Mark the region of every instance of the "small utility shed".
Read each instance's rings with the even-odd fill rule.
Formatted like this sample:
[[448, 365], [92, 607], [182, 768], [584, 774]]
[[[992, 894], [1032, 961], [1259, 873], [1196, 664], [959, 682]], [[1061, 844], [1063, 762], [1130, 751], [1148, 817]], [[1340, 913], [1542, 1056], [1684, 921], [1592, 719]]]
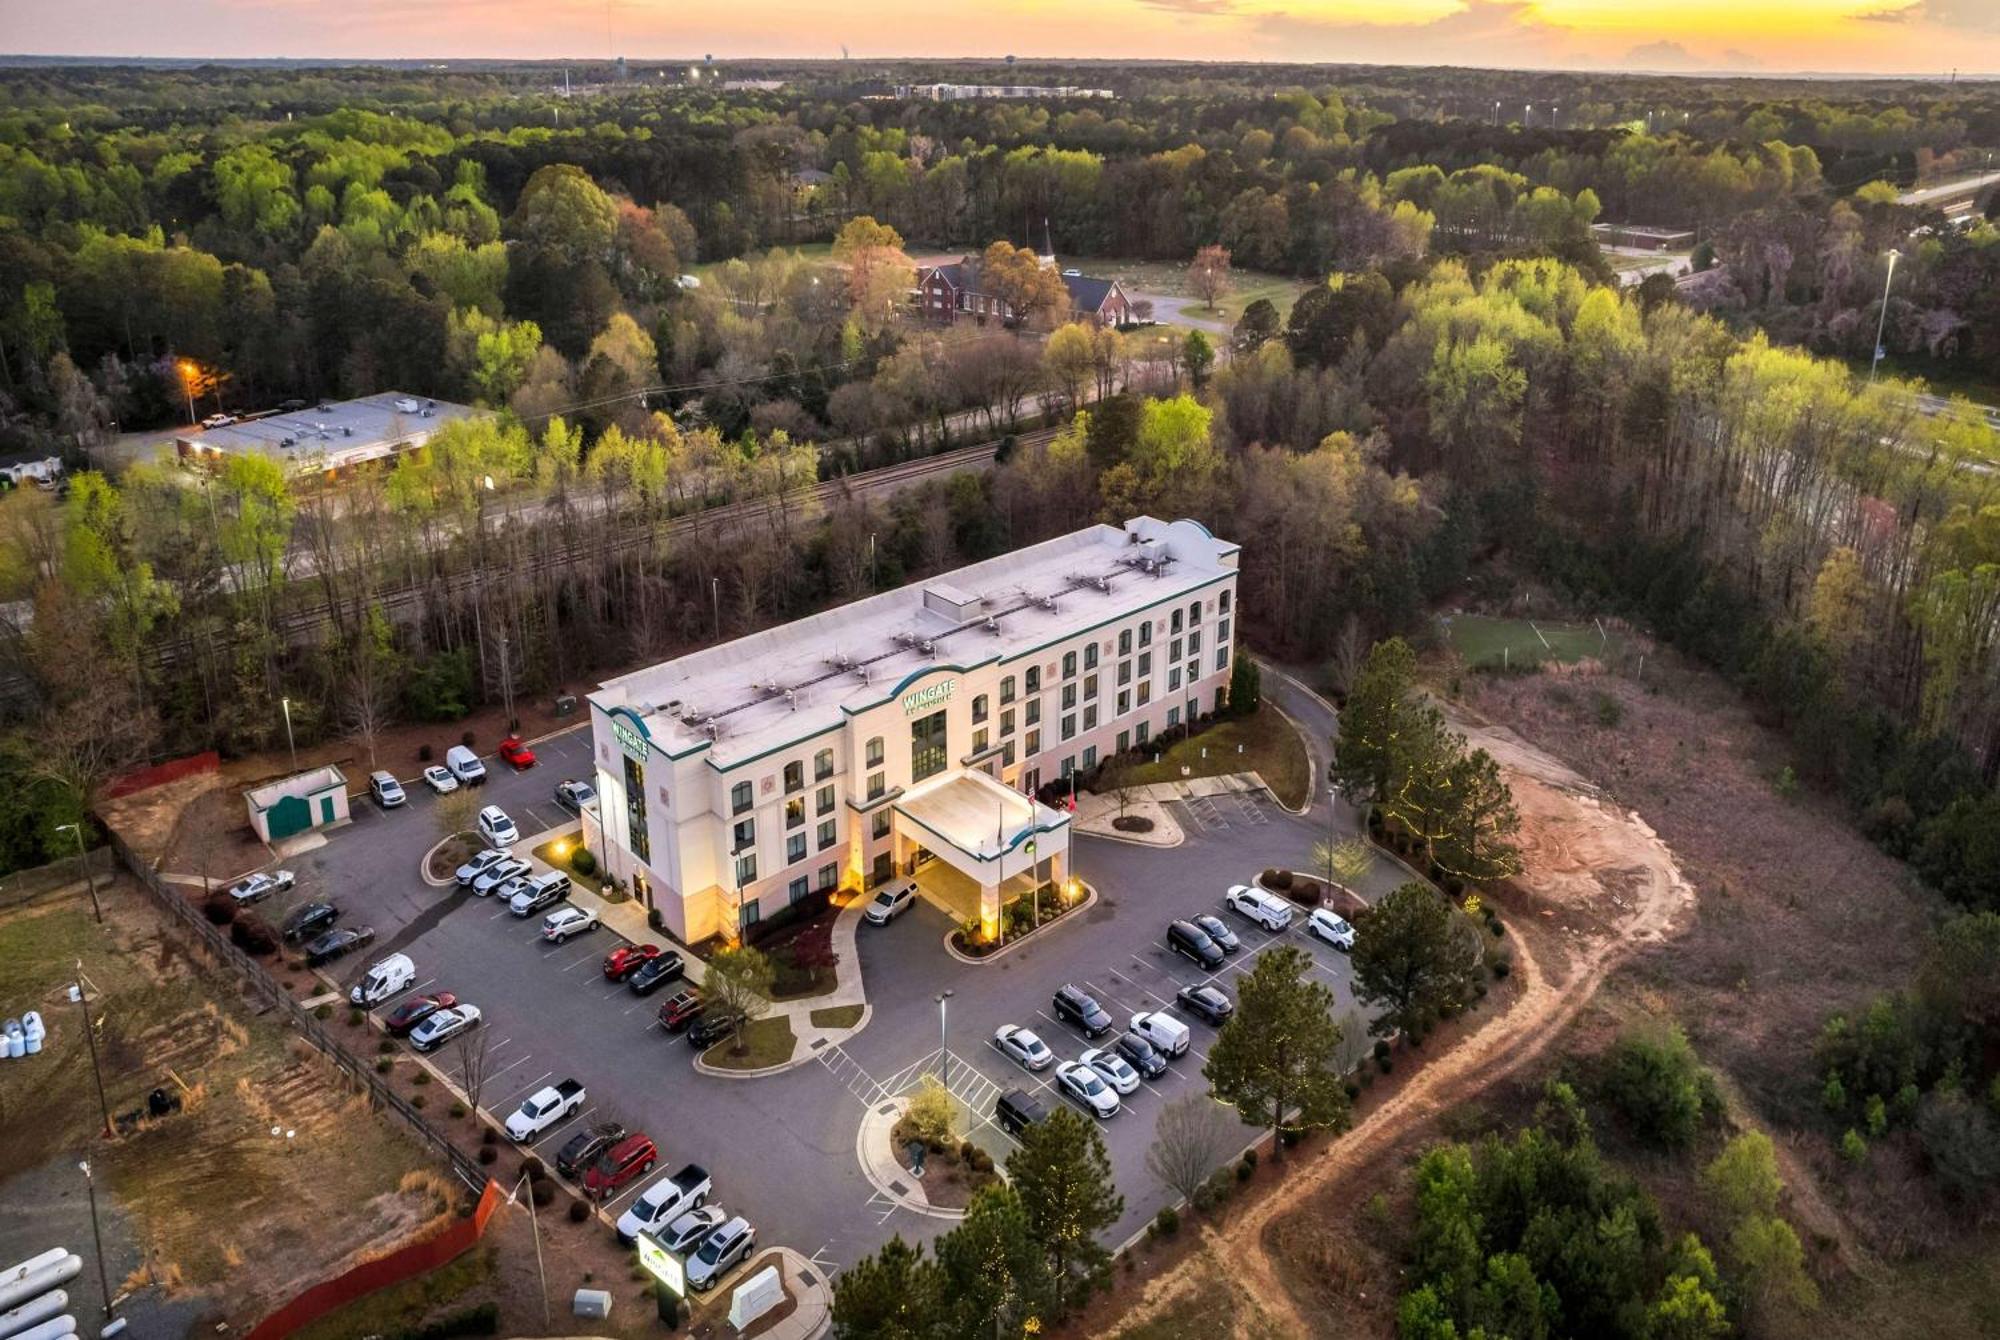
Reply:
[[285, 840], [309, 829], [330, 827], [350, 820], [346, 780], [339, 767], [328, 765], [272, 782], [246, 792], [250, 823], [261, 839], [267, 843]]

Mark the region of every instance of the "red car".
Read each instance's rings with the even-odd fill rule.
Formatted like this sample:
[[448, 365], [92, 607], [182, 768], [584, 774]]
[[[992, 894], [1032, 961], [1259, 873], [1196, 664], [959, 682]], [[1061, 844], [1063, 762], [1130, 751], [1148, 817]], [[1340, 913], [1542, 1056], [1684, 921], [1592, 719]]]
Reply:
[[658, 1020], [663, 1029], [669, 1033], [676, 1033], [686, 1028], [703, 1009], [703, 1002], [700, 993], [693, 988], [684, 988], [661, 1005], [658, 1012]]
[[595, 1198], [602, 1198], [628, 1183], [647, 1174], [654, 1166], [658, 1152], [655, 1143], [645, 1134], [633, 1134], [611, 1146], [586, 1171], [583, 1181], [585, 1195]]
[[517, 770], [524, 770], [534, 766], [536, 762], [535, 754], [522, 741], [519, 737], [510, 735], [501, 741], [498, 752], [501, 758], [508, 764]]
[[661, 946], [650, 944], [626, 945], [612, 951], [603, 961], [603, 974], [609, 980], [622, 983], [646, 963], [658, 958], [666, 952]]
[[385, 1030], [392, 1036], [405, 1036], [422, 1021], [439, 1010], [456, 1006], [457, 1002], [455, 995], [449, 992], [438, 992], [408, 1000], [384, 1017]]

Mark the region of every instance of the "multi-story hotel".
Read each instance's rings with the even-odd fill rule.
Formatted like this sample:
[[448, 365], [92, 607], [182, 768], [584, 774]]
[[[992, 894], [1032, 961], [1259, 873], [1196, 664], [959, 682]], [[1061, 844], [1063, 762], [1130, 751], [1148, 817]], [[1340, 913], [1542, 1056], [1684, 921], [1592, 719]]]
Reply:
[[870, 887], [893, 876], [915, 874], [927, 896], [993, 931], [1004, 899], [1067, 873], [1068, 813], [1036, 803], [1038, 789], [1224, 704], [1231, 667], [1238, 548], [1193, 521], [1139, 517], [1119, 527], [1102, 524], [608, 681], [590, 696], [598, 805], [585, 815], [584, 841], [683, 942], [732, 933], [818, 889]]

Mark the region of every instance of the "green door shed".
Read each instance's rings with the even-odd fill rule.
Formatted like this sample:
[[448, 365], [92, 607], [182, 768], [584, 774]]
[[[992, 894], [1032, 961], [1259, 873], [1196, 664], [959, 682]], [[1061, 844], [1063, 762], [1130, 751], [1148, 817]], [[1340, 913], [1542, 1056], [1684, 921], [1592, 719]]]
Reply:
[[347, 785], [343, 772], [331, 765], [255, 787], [246, 794], [250, 823], [265, 843], [279, 842], [312, 829], [330, 827], [349, 820]]

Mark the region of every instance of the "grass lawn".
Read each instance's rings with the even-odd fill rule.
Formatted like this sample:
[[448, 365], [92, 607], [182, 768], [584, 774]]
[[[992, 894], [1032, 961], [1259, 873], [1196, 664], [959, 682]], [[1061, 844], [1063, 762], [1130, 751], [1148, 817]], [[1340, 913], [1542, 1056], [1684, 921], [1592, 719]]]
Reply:
[[[602, 887], [596, 875], [583, 876], [571, 866], [570, 859], [580, 844], [581, 834], [579, 830], [564, 833], [532, 849], [532, 856], [554, 868], [568, 873], [576, 884], [602, 896]], [[559, 847], [563, 848], [559, 855], [555, 849]]]
[[1130, 783], [1139, 785], [1182, 780], [1186, 777], [1212, 777], [1253, 770], [1259, 773], [1283, 803], [1296, 809], [1307, 801], [1310, 765], [1304, 744], [1291, 723], [1275, 709], [1265, 708], [1246, 718], [1228, 718], [1191, 737], [1175, 742], [1157, 761], [1140, 764], [1130, 773]]
[[859, 1023], [865, 1007], [858, 1004], [822, 1008], [811, 1011], [809, 1017], [811, 1023], [817, 1027], [833, 1029], [850, 1028]]
[[[717, 1043], [704, 1054], [703, 1060], [710, 1065], [724, 1069], [752, 1070], [780, 1064], [790, 1060], [797, 1042], [787, 1015], [773, 1015], [747, 1023], [738, 1037]], [[746, 1049], [740, 1056], [733, 1051], [740, 1044], [746, 1044]]]
[[[1976, 403], [1986, 405], [2000, 405], [2000, 382], [1962, 364], [1892, 353], [1885, 356], [1880, 366], [1880, 375], [1922, 380], [1933, 393], [1943, 396], [1962, 395]], [[1870, 362], [1864, 355], [1847, 360], [1858, 376], [1866, 377]]]
[[[811, 262], [824, 262], [831, 259], [832, 242], [799, 243], [792, 247], [780, 246], [772, 249], [795, 252], [804, 260]], [[688, 272], [701, 278], [706, 285], [714, 272], [730, 258], [699, 263], [689, 268]], [[747, 261], [761, 253], [747, 253], [741, 258]]]
[[1605, 658], [1616, 653], [1622, 640], [1614, 633], [1605, 639], [1594, 624], [1568, 624], [1461, 614], [1447, 617], [1443, 622], [1448, 641], [1469, 666], [1536, 664], [1548, 659], [1567, 664], [1588, 657]]
[[[1063, 258], [1063, 266], [1082, 269], [1088, 275], [1116, 279], [1129, 290], [1187, 298], [1197, 297], [1187, 280], [1187, 263], [1140, 261], [1112, 257], [1092, 258]], [[1264, 297], [1277, 307], [1281, 323], [1306, 285], [1302, 280], [1267, 272], [1237, 269], [1231, 275], [1231, 290], [1220, 298], [1216, 312], [1197, 306], [1189, 309], [1189, 314], [1234, 324], [1248, 304]]]

